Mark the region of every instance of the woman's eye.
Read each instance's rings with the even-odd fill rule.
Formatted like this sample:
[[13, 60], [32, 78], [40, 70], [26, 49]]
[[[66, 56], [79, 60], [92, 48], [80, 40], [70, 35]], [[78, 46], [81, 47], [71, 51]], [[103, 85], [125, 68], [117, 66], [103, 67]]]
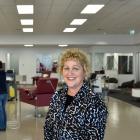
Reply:
[[76, 71], [80, 69], [78, 68], [73, 68], [73, 70], [77, 70]]
[[80, 69], [76, 67], [72, 68], [64, 67], [63, 70], [67, 71], [71, 71], [69, 70], [74, 71], [78, 71]]
[[69, 70], [70, 69], [66, 67], [62, 68], [65, 70]]

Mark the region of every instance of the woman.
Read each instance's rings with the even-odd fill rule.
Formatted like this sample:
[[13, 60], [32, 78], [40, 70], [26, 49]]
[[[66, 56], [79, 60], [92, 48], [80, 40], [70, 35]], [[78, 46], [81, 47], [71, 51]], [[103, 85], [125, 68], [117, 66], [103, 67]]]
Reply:
[[49, 110], [47, 114], [44, 129], [44, 139], [47, 140], [103, 140], [107, 118], [107, 109], [105, 105], [96, 93], [93, 93], [89, 87], [89, 85], [86, 81], [86, 77], [88, 76], [89, 71], [89, 67], [88, 60], [86, 56], [83, 52], [78, 49], [69, 49], [61, 56], [60, 65], [60, 72], [62, 75], [64, 79], [66, 85], [55, 93], [50, 104]]

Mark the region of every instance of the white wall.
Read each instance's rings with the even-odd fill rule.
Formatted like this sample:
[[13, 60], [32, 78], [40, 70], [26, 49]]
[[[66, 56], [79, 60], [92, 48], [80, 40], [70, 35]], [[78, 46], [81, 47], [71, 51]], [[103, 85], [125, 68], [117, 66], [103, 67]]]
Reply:
[[27, 48], [29, 49], [25, 48], [27, 49], [22, 49], [22, 53], [20, 54], [19, 61], [19, 74], [22, 75], [26, 75], [27, 77], [27, 83], [31, 84], [32, 82], [32, 77], [36, 75], [37, 75], [36, 70], [36, 61], [39, 55], [47, 56], [48, 55], [50, 56], [51, 55], [53, 60], [58, 60], [58, 59], [60, 52], [59, 50], [51, 48]]
[[[62, 48], [54, 47], [45, 47], [45, 46], [41, 48], [35, 47], [37, 48], [13, 48], [15, 47], [9, 48], [1, 47], [0, 50], [0, 60], [6, 62], [6, 57], [5, 57], [7, 53], [11, 53], [13, 55], [17, 55], [17, 57], [19, 60], [19, 74], [26, 75], [27, 75], [27, 83], [32, 83], [32, 76], [36, 75], [36, 60], [37, 56], [41, 54], [42, 55], [52, 55], [53, 59], [58, 59], [61, 53], [64, 49]], [[136, 52], [140, 52], [140, 47], [138, 46], [94, 46], [91, 48], [87, 46], [87, 48], [80, 48], [82, 49], [90, 55], [92, 55], [92, 61], [91, 65], [92, 67], [92, 71], [94, 71], [96, 64], [95, 66], [96, 58], [96, 53], [134, 53], [134, 55], [136, 55]], [[121, 76], [120, 79], [120, 84], [122, 81], [126, 81], [129, 79], [136, 78], [135, 74], [136, 74], [135, 70], [137, 66], [136, 67], [135, 60], [135, 56], [134, 57], [134, 75], [132, 76], [133, 75], [123, 76], [125, 77]], [[76, 45], [75, 47], [77, 47]]]
[[[136, 56], [137, 52], [140, 52], [140, 46], [136, 45], [138, 46], [133, 45], [135, 46], [93, 46], [92, 51], [93, 53], [92, 54], [93, 62], [92, 60], [93, 66], [92, 72], [93, 70], [94, 72], [94, 67], [96, 67], [96, 65], [94, 61], [97, 52], [98, 53], [133, 53], [133, 74], [124, 75], [120, 74], [122, 75], [118, 75], [119, 86], [122, 82], [133, 80], [131, 79], [134, 79], [136, 81], [140, 80], [140, 79], [137, 78], [138, 72], [140, 75], [140, 69], [138, 69], [138, 65], [136, 61]], [[140, 63], [140, 60], [139, 61]]]
[[95, 53], [93, 60], [94, 62], [93, 66], [93, 70], [96, 71], [101, 70], [104, 65], [104, 53]]
[[33, 51], [31, 50], [26, 51], [28, 50], [22, 50], [22, 53], [20, 54], [19, 61], [19, 75], [26, 75], [27, 79], [27, 83], [32, 83], [32, 81], [31, 77], [32, 77], [37, 74], [35, 73], [36, 71], [36, 57]]
[[[39, 55], [48, 56], [52, 56], [50, 57], [54, 60], [58, 60], [60, 55], [61, 55], [61, 53], [64, 49], [65, 48], [51, 47], [45, 47], [45, 46], [41, 48], [35, 47], [37, 48], [18, 48], [14, 47], [10, 48], [0, 48], [0, 60], [1, 60], [6, 63], [6, 54], [9, 53], [12, 55], [16, 55], [18, 60], [19, 68], [19, 74], [22, 75], [26, 75], [27, 79], [26, 83], [31, 84], [32, 82], [32, 77], [36, 75], [36, 60]], [[82, 48], [84, 52], [85, 50], [89, 55], [89, 59], [91, 58], [90, 56], [91, 54], [89, 48], [87, 51], [87, 48]]]
[[0, 60], [4, 63], [6, 63], [6, 57], [7, 51], [5, 49], [1, 48], [0, 49]]
[[124, 82], [134, 80], [135, 78], [134, 74], [119, 74], [118, 77], [118, 85], [120, 85]]

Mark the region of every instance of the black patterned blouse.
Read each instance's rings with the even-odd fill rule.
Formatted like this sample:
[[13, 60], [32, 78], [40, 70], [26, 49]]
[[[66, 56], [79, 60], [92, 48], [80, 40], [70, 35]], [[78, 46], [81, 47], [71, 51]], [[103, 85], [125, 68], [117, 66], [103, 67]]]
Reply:
[[50, 104], [49, 110], [47, 114], [44, 129], [44, 140], [103, 140], [106, 124], [108, 114], [107, 109], [103, 101], [99, 98], [98, 94], [94, 93], [89, 89], [88, 84], [84, 83], [80, 90], [79, 91], [74, 98], [70, 105], [65, 109], [66, 98], [67, 92], [67, 87], [56, 92], [54, 95]]

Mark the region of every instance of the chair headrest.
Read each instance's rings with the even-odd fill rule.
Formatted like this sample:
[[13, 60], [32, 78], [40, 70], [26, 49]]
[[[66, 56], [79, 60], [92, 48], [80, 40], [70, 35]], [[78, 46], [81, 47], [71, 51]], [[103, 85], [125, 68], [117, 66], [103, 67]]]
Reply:
[[58, 79], [56, 78], [39, 78], [39, 80], [37, 82], [37, 92], [40, 93], [54, 93], [57, 87], [58, 81]]

